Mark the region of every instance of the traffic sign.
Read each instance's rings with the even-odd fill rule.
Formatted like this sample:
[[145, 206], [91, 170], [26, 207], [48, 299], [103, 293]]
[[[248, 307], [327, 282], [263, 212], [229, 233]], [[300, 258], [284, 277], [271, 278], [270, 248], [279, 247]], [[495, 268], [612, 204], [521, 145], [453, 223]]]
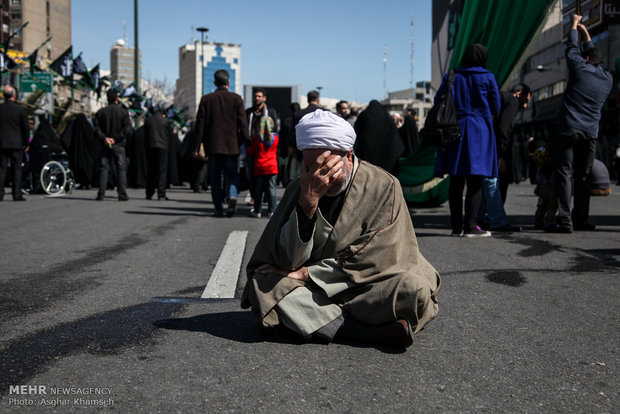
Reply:
[[53, 78], [51, 73], [43, 72], [32, 73], [34, 74], [25, 75], [21, 75], [21, 91], [24, 93], [32, 93], [38, 90], [43, 90], [46, 92], [51, 93], [53, 90]]

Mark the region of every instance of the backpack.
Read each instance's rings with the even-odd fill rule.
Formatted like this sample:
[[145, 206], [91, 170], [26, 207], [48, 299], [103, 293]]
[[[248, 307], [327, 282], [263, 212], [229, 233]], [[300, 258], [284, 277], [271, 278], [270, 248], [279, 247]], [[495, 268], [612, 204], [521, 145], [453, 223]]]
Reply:
[[449, 146], [461, 141], [460, 129], [457, 120], [457, 113], [451, 91], [451, 88], [454, 78], [455, 73], [453, 69], [449, 75], [443, 93], [438, 99], [429, 112], [426, 118], [424, 126], [419, 133], [424, 143], [430, 146], [435, 146], [444, 151]]

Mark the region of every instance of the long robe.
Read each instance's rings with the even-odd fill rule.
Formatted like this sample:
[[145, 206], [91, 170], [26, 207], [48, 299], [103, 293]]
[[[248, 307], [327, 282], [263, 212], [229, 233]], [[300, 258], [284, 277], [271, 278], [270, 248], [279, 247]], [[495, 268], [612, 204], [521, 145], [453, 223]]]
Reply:
[[[240, 303], [243, 308], [251, 307], [260, 328], [274, 328], [283, 323], [275, 308], [290, 294], [299, 288], [310, 289], [313, 295], [320, 295], [319, 303], [327, 300], [360, 321], [371, 324], [382, 324], [406, 317], [415, 333], [436, 316], [438, 309], [436, 294], [440, 285], [440, 275], [420, 253], [407, 206], [398, 180], [387, 172], [369, 163], [355, 159], [355, 169], [340, 214], [328, 234], [321, 230], [326, 226], [316, 226], [312, 239], [307, 243], [302, 243], [297, 230], [296, 206], [300, 190], [299, 178], [287, 185], [285, 194], [259, 240], [247, 267], [248, 280]], [[313, 284], [273, 274], [255, 274], [256, 268], [265, 263], [291, 271], [307, 265]], [[324, 221], [319, 209], [317, 222]]]
[[398, 160], [403, 154], [405, 149], [397, 128], [392, 118], [384, 107], [376, 100], [372, 100], [364, 111], [359, 116], [355, 123], [354, 128], [357, 136], [354, 149], [356, 155], [362, 159], [382, 168], [392, 174], [397, 174], [398, 164]]

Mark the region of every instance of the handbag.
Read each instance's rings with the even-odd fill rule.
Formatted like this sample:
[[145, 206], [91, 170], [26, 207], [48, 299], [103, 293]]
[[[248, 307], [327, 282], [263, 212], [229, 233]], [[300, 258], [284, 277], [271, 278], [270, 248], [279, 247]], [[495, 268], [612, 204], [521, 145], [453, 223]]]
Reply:
[[445, 87], [442, 94], [437, 100], [427, 115], [424, 126], [420, 131], [420, 135], [423, 141], [426, 145], [433, 146], [443, 150], [450, 146], [460, 142], [461, 138], [456, 109], [452, 95], [451, 88], [454, 78], [455, 73], [453, 69], [447, 78]]

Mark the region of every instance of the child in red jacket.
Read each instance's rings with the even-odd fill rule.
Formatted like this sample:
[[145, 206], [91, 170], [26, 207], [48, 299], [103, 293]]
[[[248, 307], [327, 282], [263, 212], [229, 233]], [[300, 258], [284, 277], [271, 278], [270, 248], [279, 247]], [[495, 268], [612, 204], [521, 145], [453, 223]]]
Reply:
[[268, 217], [271, 217], [276, 207], [276, 190], [278, 169], [277, 154], [277, 149], [279, 140], [279, 136], [273, 132], [274, 120], [268, 116], [263, 116], [260, 121], [260, 134], [252, 138], [252, 143], [247, 153], [254, 157], [253, 175], [254, 193], [254, 207], [251, 211], [251, 215], [255, 217], [261, 217], [261, 213], [263, 194], [267, 195], [268, 205]]

